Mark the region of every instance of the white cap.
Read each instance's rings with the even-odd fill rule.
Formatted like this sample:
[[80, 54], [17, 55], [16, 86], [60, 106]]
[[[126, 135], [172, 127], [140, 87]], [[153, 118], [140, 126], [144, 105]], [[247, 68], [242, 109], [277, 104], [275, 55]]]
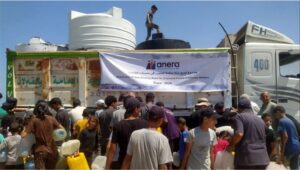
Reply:
[[102, 99], [98, 99], [100, 100], [97, 100], [95, 104], [98, 105], [105, 104], [104, 100]]
[[199, 106], [197, 107], [203, 106], [207, 106], [211, 105], [207, 102], [200, 102], [202, 103], [198, 103], [194, 106]]
[[240, 99], [246, 99], [250, 100], [250, 98], [248, 94], [242, 94], [240, 97]]
[[198, 98], [197, 103], [205, 102], [209, 102], [207, 98], [203, 97], [202, 98]]

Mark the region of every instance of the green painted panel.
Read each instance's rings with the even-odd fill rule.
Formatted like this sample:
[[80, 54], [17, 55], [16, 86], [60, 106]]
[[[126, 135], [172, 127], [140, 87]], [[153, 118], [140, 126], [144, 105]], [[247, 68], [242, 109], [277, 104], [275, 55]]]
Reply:
[[203, 52], [230, 52], [230, 49], [226, 48], [210, 48], [206, 49], [169, 49], [149, 50], [142, 50], [122, 51], [116, 51], [112, 50], [106, 51], [79, 51], [51, 52], [22, 52], [8, 51], [7, 54], [7, 58], [13, 57], [18, 58], [45, 58], [68, 57], [98, 57], [100, 52], [109, 53], [142, 53], [147, 52], [145, 53], [168, 52], [172, 52], [176, 53], [181, 52], [190, 52], [194, 53]]
[[14, 95], [14, 81], [13, 76], [14, 78], [13, 74], [14, 76], [13, 61], [14, 57], [13, 56], [9, 56], [7, 59], [7, 79], [6, 83], [7, 89], [6, 87], [7, 91], [6, 93], [7, 95], [5, 96], [9, 97], [13, 97]]
[[7, 57], [11, 57], [14, 56], [16, 58], [51, 58], [72, 57], [96, 57], [100, 56], [98, 54], [100, 53], [96, 52], [82, 52], [78, 51], [80, 52], [37, 52], [31, 53], [33, 52], [28, 53], [24, 53], [8, 52], [12, 54], [8, 55], [7, 56]]

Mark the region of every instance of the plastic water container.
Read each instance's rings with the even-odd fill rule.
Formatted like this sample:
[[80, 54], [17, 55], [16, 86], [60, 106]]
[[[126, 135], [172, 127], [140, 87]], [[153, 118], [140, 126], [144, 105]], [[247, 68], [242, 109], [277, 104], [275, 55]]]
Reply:
[[227, 132], [231, 135], [233, 135], [234, 131], [232, 127], [230, 126], [220, 126], [222, 127], [218, 127], [216, 130], [216, 132], [217, 134], [223, 132], [221, 131], [226, 131]]
[[0, 152], [0, 163], [5, 163], [7, 159], [7, 151], [8, 150], [4, 149]]
[[234, 169], [234, 154], [230, 153], [226, 151], [220, 151], [219, 153], [218, 151], [215, 162], [215, 167], [216, 169], [220, 169], [229, 170]]
[[67, 135], [67, 131], [66, 133], [65, 129], [56, 129], [55, 131], [54, 129], [52, 136], [54, 141], [61, 141], [65, 140], [65, 139]]
[[160, 133], [162, 133], [162, 129], [159, 127], [155, 129], [157, 130], [156, 131]]
[[85, 157], [84, 153], [80, 152], [79, 154], [70, 156], [67, 157], [67, 163], [70, 170], [88, 170], [90, 169], [87, 161]]
[[173, 152], [173, 165], [177, 167], [181, 166], [180, 165], [180, 160], [179, 153], [177, 152]]
[[20, 144], [18, 148], [18, 155], [25, 157], [28, 156], [31, 150], [32, 146], [36, 143], [35, 137], [32, 133], [30, 134], [24, 138], [22, 138]]
[[24, 170], [35, 170], [35, 165], [33, 160], [28, 160], [24, 165]]
[[63, 143], [60, 149], [60, 155], [65, 156], [73, 155], [75, 152], [79, 151], [80, 145], [80, 141], [76, 139], [77, 140], [70, 140], [66, 142]]
[[91, 166], [91, 169], [94, 170], [104, 170], [106, 165], [106, 158], [107, 160], [106, 156], [97, 156], [94, 160]]

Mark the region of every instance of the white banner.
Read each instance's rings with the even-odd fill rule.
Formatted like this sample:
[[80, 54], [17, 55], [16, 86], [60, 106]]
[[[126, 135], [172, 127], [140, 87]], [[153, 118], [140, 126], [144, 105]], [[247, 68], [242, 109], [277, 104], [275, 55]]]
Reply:
[[230, 89], [230, 60], [228, 52], [192, 53], [179, 53], [101, 53], [100, 56], [102, 75], [101, 76], [101, 90], [105, 90], [118, 91], [122, 90], [127, 91], [137, 91], [170, 92], [188, 92], [211, 91], [224, 91]]

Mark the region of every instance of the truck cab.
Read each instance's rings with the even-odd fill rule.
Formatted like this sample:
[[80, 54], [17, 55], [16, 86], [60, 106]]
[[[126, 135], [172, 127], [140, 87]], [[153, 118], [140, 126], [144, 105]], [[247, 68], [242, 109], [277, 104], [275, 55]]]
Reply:
[[269, 28], [259, 25], [250, 21], [237, 33], [235, 43], [239, 45], [239, 49], [237, 53], [238, 77], [238, 90], [239, 94], [247, 93], [254, 102], [255, 102], [261, 107], [262, 103], [260, 100], [260, 92], [267, 91], [270, 93], [272, 101], [285, 107], [287, 113], [294, 116], [300, 122], [300, 46], [294, 43], [294, 41], [282, 34]]

